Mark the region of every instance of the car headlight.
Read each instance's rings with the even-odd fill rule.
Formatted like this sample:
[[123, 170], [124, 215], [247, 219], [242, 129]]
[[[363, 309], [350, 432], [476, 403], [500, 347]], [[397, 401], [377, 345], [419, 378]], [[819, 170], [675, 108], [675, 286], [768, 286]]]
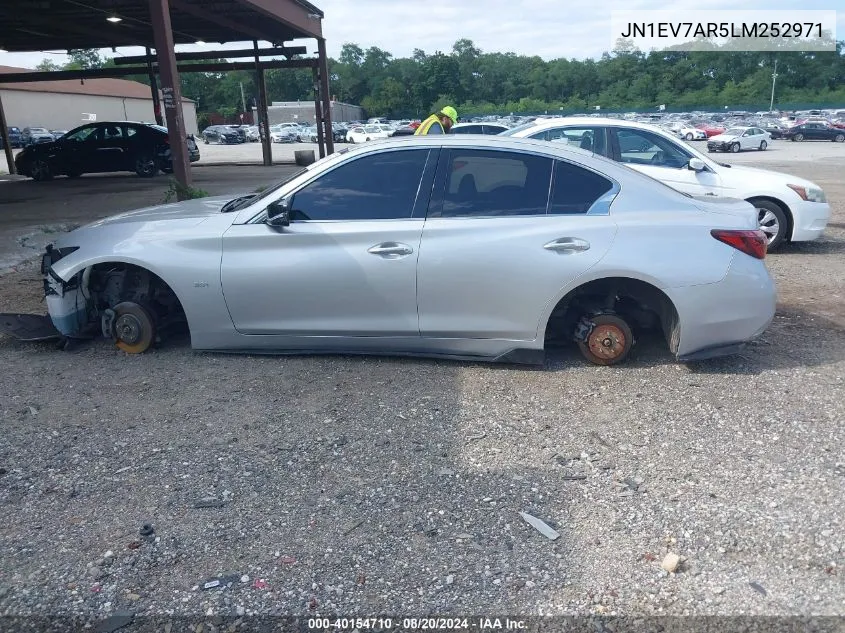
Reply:
[[815, 187], [803, 187], [798, 185], [788, 184], [787, 186], [798, 194], [802, 200], [820, 203], [823, 203], [827, 202], [826, 197], [822, 189]]

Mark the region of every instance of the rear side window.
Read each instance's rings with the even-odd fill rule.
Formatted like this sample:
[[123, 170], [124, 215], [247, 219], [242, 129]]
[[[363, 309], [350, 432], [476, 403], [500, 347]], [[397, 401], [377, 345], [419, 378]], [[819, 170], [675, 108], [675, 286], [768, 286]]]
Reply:
[[371, 154], [346, 163], [320, 176], [295, 194], [292, 201], [292, 220], [326, 221], [331, 220], [375, 220], [411, 218], [420, 183], [429, 153], [428, 149], [414, 149]]
[[429, 215], [433, 217], [469, 217], [539, 215], [546, 215], [553, 159], [545, 157], [515, 152], [474, 150], [452, 150], [448, 155], [445, 165], [445, 188], [442, 205], [434, 205]]
[[602, 128], [588, 127], [563, 127], [559, 128], [551, 128], [530, 137], [531, 138], [569, 145], [602, 155], [606, 154], [605, 140]]
[[599, 174], [564, 161], [556, 161], [554, 170], [553, 189], [549, 210], [549, 214], [585, 214], [593, 204], [613, 187], [612, 182]]
[[482, 125], [471, 125], [471, 126], [457, 127], [452, 130], [452, 133], [457, 134], [482, 134]]

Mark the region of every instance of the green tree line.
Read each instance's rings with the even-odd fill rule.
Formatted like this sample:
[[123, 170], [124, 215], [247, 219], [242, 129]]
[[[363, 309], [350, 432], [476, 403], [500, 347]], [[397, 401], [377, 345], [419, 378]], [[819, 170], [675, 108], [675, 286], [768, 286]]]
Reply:
[[[623, 42], [599, 59], [557, 59], [546, 61], [539, 57], [496, 52], [484, 53], [469, 39], [459, 39], [448, 53], [414, 50], [410, 57], [396, 58], [381, 48], [345, 43], [337, 59], [329, 59], [330, 90], [334, 99], [363, 106], [368, 115], [396, 118], [423, 117], [447, 103], [455, 105], [460, 114], [567, 112], [593, 110], [650, 110], [663, 103], [670, 109], [751, 105], [768, 109], [775, 59], [777, 63], [775, 104], [802, 103], [845, 107], [845, 41], [836, 42], [836, 51], [820, 52], [781, 51], [755, 52], [714, 50], [642, 52]], [[257, 101], [256, 77], [254, 72], [234, 71], [222, 73], [182, 73], [182, 94], [199, 102], [198, 112], [214, 112], [230, 116]], [[265, 72], [269, 101], [314, 100], [314, 85], [310, 69], [275, 69]], [[100, 58], [96, 51], [71, 51], [69, 68], [108, 66], [112, 60]], [[133, 78], [147, 82], [146, 76]]]

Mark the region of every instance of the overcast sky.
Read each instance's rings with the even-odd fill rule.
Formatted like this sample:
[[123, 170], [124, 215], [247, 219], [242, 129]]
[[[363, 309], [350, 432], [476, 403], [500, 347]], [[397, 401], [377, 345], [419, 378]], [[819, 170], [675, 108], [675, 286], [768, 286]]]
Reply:
[[[679, 20], [683, 10], [723, 10], [736, 8], [773, 10], [832, 9], [843, 0], [745, 0], [741, 3], [731, 0], [612, 0], [604, 2], [565, 2], [561, 0], [372, 0], [311, 0], [325, 12], [324, 29], [330, 55], [336, 57], [344, 43], [353, 42], [364, 48], [377, 46], [390, 52], [396, 57], [409, 56], [416, 47], [432, 53], [438, 50], [449, 52], [456, 39], [469, 38], [485, 52], [512, 52], [540, 56], [545, 59], [598, 57], [611, 47], [610, 14], [613, 9], [665, 10], [665, 20]], [[0, 53], [0, 65], [32, 67], [47, 57], [61, 64], [67, 59], [62, 55], [39, 53]], [[837, 16], [837, 39], [845, 39], [845, 10], [840, 10]], [[143, 49], [119, 48], [118, 54], [137, 55]], [[305, 41], [310, 53], [316, 49], [313, 39]], [[198, 50], [197, 46], [180, 46], [178, 50]], [[228, 48], [239, 48], [240, 44], [230, 44]], [[203, 50], [214, 50], [209, 45]], [[114, 55], [109, 49], [105, 54]]]

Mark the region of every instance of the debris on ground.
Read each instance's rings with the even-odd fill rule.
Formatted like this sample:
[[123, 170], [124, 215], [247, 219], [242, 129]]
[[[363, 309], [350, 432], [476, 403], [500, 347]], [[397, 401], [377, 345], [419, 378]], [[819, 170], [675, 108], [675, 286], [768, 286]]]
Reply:
[[203, 590], [207, 590], [216, 588], [220, 588], [224, 589], [232, 586], [240, 581], [242, 575], [233, 573], [210, 579], [203, 583], [201, 587]]
[[661, 566], [666, 572], [671, 573], [675, 573], [679, 567], [681, 560], [681, 556], [671, 552], [666, 554], [661, 564]]
[[147, 523], [142, 525], [139, 530], [139, 534], [144, 537], [149, 537], [151, 536], [156, 532], [152, 524]]
[[135, 615], [131, 612], [119, 612], [98, 623], [94, 630], [97, 633], [111, 633], [129, 625], [133, 622]]
[[751, 581], [750, 583], [749, 581], [749, 586], [755, 591], [759, 593], [764, 596], [767, 596], [767, 592], [765, 588], [761, 585], [755, 581]]
[[560, 537], [560, 534], [543, 521], [525, 512], [519, 512], [520, 516], [530, 525], [543, 535], [553, 541]]

